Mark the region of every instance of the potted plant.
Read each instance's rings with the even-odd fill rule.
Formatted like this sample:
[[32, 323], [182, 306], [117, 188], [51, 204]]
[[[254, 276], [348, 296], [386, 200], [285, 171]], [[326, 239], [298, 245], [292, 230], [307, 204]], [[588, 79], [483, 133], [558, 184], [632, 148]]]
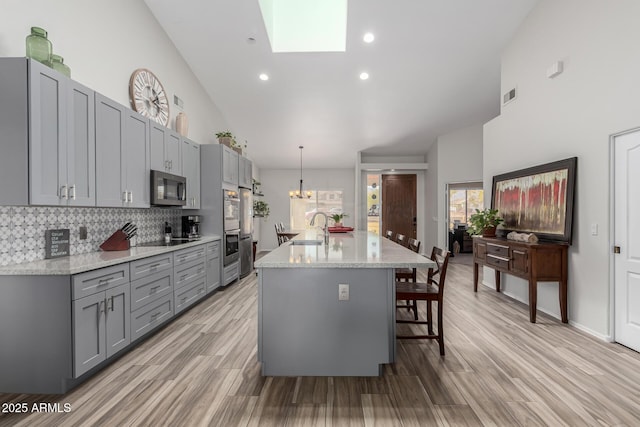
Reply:
[[252, 179], [253, 193], [256, 195], [262, 195], [260, 188], [261, 182], [253, 178]]
[[266, 202], [259, 200], [255, 200], [254, 203], [253, 207], [254, 211], [254, 217], [268, 217], [270, 210], [268, 205]]
[[342, 219], [346, 217], [348, 217], [348, 215], [343, 213], [336, 213], [329, 216], [334, 222], [334, 226], [339, 227], [343, 226], [342, 225]]
[[484, 237], [496, 237], [496, 227], [505, 220], [498, 215], [498, 209], [490, 209], [488, 208], [481, 211], [478, 209], [474, 210], [477, 211], [469, 217], [470, 226], [467, 231], [471, 235], [481, 235]]
[[230, 148], [237, 146], [237, 142], [236, 142], [235, 138], [231, 132], [227, 130], [228, 131], [219, 132], [215, 134], [220, 144], [225, 145]]

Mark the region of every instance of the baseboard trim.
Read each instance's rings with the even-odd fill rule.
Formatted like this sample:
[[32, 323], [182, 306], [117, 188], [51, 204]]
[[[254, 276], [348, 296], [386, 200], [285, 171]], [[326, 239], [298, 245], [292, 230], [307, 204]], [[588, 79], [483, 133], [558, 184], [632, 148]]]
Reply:
[[[569, 325], [585, 333], [603, 341], [608, 342], [615, 342], [613, 336], [599, 333], [581, 324], [576, 322], [569, 319]], [[561, 320], [559, 316], [555, 313], [551, 313], [545, 310], [538, 307], [538, 311], [542, 312], [558, 320]], [[505, 296], [514, 300], [522, 303], [528, 305], [528, 301], [521, 300], [501, 291], [500, 293]], [[482, 279], [481, 284], [495, 291], [495, 284], [493, 283], [490, 284], [483, 280]]]

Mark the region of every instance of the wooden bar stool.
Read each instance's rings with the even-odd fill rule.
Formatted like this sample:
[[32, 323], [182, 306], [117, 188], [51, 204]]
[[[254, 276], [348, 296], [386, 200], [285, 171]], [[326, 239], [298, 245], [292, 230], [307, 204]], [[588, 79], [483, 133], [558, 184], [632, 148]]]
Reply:
[[[426, 283], [406, 282], [396, 282], [396, 300], [426, 301], [427, 307], [427, 317], [426, 321], [397, 319], [395, 323], [423, 324], [427, 325], [427, 335], [395, 335], [399, 339], [434, 339], [438, 341], [440, 353], [443, 357], [445, 353], [443, 327], [443, 294], [445, 283], [446, 274], [450, 252], [436, 247], [432, 250], [431, 258], [437, 265], [437, 269], [429, 269], [428, 277]], [[436, 301], [438, 305], [437, 309], [438, 333], [434, 335], [432, 320], [432, 311], [431, 302]]]

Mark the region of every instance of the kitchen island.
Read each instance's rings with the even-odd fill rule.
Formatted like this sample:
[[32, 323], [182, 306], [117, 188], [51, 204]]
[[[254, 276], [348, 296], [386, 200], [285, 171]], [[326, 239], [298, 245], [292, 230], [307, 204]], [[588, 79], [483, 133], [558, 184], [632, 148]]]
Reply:
[[262, 374], [268, 376], [376, 376], [381, 374], [382, 364], [395, 362], [395, 268], [429, 268], [435, 265], [431, 260], [378, 235], [362, 231], [331, 234], [327, 242], [314, 230], [297, 236], [254, 263], [258, 273], [258, 358], [262, 365]]

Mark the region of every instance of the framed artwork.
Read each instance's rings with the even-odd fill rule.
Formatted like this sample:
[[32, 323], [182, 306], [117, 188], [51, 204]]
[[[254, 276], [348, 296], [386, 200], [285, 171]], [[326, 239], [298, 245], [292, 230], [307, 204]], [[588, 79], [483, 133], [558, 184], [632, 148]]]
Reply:
[[514, 231], [518, 232], [535, 233], [541, 241], [552, 241], [565, 242], [571, 244], [573, 211], [576, 177], [577, 157], [567, 159], [516, 171], [494, 176], [493, 181], [491, 207], [498, 210], [501, 217], [505, 220], [501, 228], [506, 232]]

